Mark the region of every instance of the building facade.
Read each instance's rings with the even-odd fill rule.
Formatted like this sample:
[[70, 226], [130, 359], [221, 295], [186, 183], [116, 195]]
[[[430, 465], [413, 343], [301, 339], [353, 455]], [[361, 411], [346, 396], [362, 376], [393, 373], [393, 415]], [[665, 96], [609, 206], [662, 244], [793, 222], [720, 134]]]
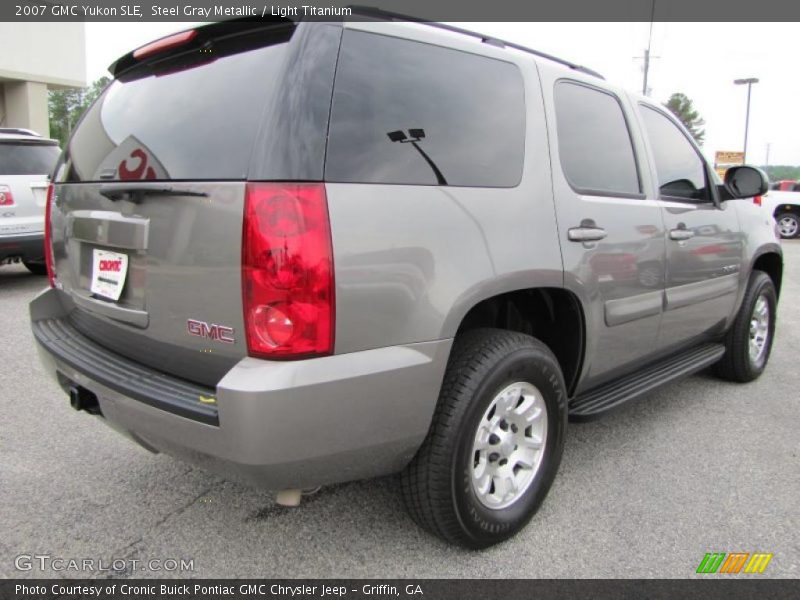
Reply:
[[57, 23], [29, 22], [16, 23], [0, 22], [0, 35], [4, 49], [0, 56], [0, 127], [17, 127], [30, 129], [49, 137], [48, 98], [48, 89], [60, 89], [86, 86], [86, 51], [84, 23], [70, 22]]

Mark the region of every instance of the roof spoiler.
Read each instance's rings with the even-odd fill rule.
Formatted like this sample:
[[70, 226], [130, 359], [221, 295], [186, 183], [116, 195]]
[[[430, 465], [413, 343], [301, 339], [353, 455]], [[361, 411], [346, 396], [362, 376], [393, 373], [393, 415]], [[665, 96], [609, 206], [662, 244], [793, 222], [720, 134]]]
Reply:
[[[188, 50], [199, 50], [212, 41], [278, 25], [285, 25], [294, 22], [289, 19], [275, 18], [277, 19], [237, 19], [215, 22], [195, 28], [179, 31], [153, 41], [124, 55], [111, 64], [108, 69], [115, 79], [130, 68], [158, 60], [170, 55]], [[156, 47], [163, 41], [163, 50], [151, 51], [141, 54], [141, 50]], [[174, 43], [169, 42], [174, 38]]]

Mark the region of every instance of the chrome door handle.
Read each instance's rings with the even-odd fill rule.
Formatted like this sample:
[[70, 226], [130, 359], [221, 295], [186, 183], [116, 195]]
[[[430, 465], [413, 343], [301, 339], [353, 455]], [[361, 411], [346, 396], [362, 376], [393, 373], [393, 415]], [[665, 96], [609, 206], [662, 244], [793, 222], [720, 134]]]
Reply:
[[568, 230], [568, 237], [569, 241], [584, 242], [598, 241], [603, 239], [608, 235], [604, 228], [596, 227], [576, 227]]
[[687, 240], [695, 236], [695, 234], [693, 230], [681, 228], [670, 230], [669, 235], [670, 239], [673, 240], [680, 241]]

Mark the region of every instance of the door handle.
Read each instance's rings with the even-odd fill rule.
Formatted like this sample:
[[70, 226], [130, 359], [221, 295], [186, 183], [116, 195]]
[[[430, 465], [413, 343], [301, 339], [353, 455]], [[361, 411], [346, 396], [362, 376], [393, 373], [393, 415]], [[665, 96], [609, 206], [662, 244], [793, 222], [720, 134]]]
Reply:
[[694, 231], [689, 229], [680, 228], [670, 230], [669, 234], [670, 240], [682, 241], [690, 239], [695, 235]]
[[570, 228], [568, 231], [568, 238], [570, 241], [581, 242], [585, 242], [598, 241], [603, 239], [608, 235], [605, 229], [598, 227], [589, 227], [581, 226], [583, 227]]

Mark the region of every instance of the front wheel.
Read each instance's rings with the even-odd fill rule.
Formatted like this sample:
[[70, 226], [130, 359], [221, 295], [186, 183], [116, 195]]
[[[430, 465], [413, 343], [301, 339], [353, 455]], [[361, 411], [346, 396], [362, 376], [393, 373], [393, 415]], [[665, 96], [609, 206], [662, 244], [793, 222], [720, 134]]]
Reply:
[[778, 225], [780, 236], [785, 239], [791, 239], [797, 237], [800, 232], [800, 218], [797, 214], [791, 213], [783, 213], [776, 216], [776, 221]]
[[483, 548], [511, 537], [529, 521], [546, 496], [557, 470], [562, 454], [567, 413], [565, 385], [557, 360], [546, 346], [534, 338], [520, 333], [491, 329], [467, 331], [455, 341], [430, 430], [417, 455], [401, 475], [401, 487], [405, 503], [412, 517], [419, 525], [449, 542], [473, 548]]
[[714, 369], [717, 375], [724, 379], [739, 382], [749, 382], [760, 376], [766, 367], [771, 350], [774, 334], [777, 303], [777, 297], [774, 285], [770, 277], [762, 271], [754, 271], [751, 275], [740, 310], [725, 337], [726, 352], [722, 359], [716, 364]]

